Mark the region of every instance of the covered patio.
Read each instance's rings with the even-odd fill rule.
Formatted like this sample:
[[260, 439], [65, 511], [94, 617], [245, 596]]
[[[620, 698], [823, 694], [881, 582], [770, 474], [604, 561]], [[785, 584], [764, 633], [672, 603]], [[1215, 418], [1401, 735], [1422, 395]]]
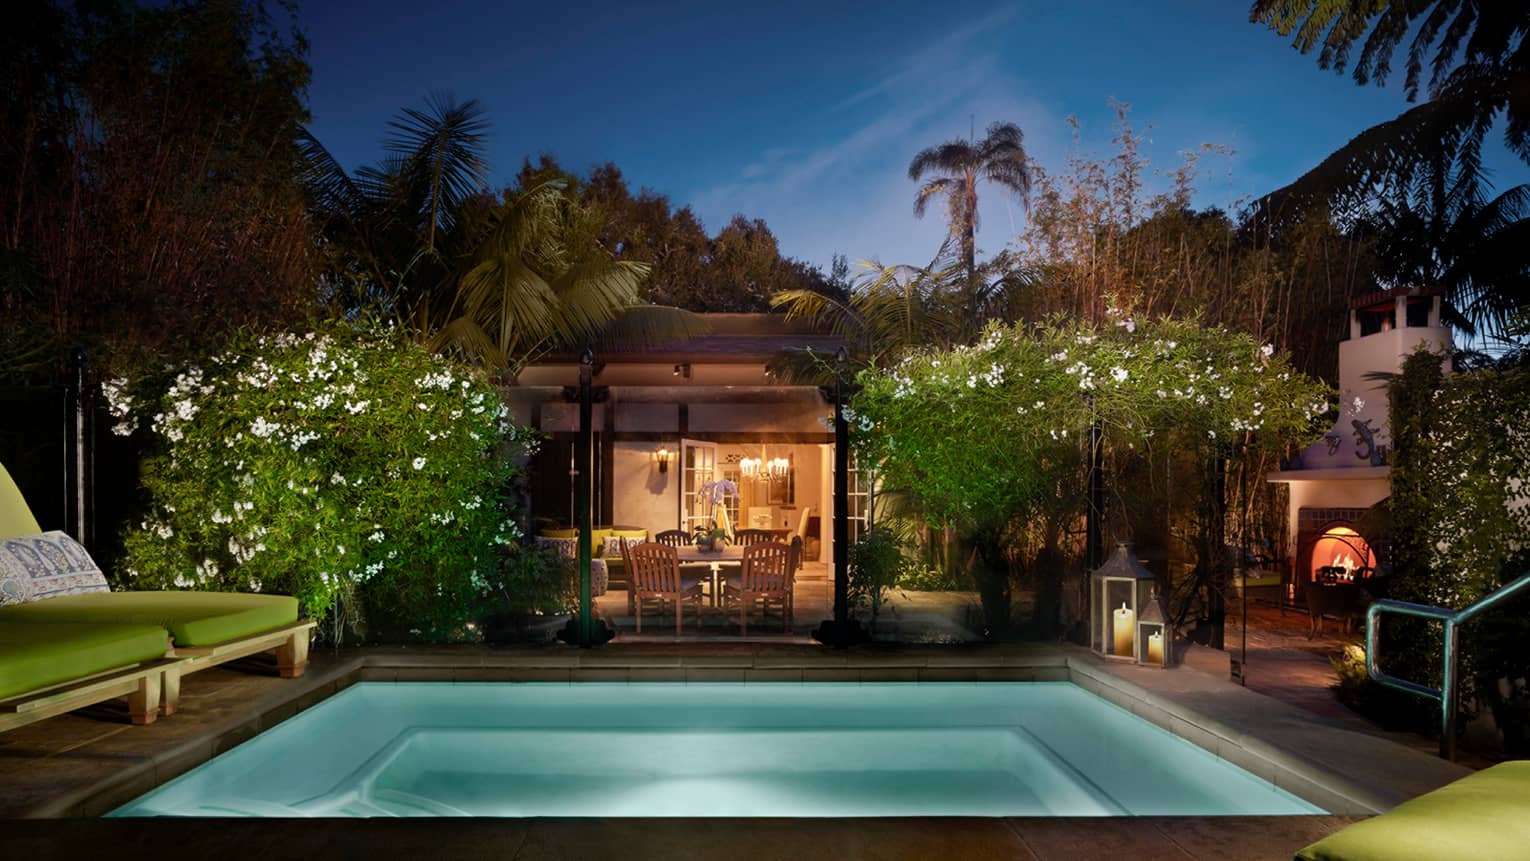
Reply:
[[[790, 351], [817, 357], [832, 370], [840, 342], [775, 314], [709, 314], [707, 335], [659, 347], [557, 355], [525, 368], [506, 394], [518, 421], [548, 435], [533, 462], [530, 506], [538, 542], [573, 560], [581, 571], [583, 622], [634, 636], [804, 638], [820, 621], [846, 618], [844, 551], [871, 522], [871, 489], [850, 458], [847, 427], [836, 419], [836, 397], [843, 387], [791, 384], [771, 371], [770, 360]], [[632, 553], [657, 554], [657, 567], [644, 577], [632, 561]], [[761, 555], [750, 547], [772, 547], [769, 573]], [[739, 597], [745, 583], [769, 595]]]

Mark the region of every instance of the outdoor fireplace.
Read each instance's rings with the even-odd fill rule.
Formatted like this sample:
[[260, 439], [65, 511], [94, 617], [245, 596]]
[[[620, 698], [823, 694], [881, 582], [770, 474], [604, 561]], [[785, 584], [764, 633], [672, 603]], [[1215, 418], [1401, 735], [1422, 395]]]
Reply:
[[1362, 508], [1301, 508], [1298, 513], [1298, 557], [1296, 561], [1297, 578], [1300, 582], [1299, 589], [1312, 582], [1327, 585], [1364, 582], [1375, 576], [1379, 566], [1378, 555], [1385, 552], [1385, 546], [1374, 547], [1355, 527], [1367, 510]]
[[1350, 527], [1342, 525], [1336, 525], [1327, 529], [1315, 540], [1310, 556], [1309, 580], [1326, 583], [1333, 582], [1355, 582], [1372, 576], [1376, 568], [1375, 555], [1366, 540]]

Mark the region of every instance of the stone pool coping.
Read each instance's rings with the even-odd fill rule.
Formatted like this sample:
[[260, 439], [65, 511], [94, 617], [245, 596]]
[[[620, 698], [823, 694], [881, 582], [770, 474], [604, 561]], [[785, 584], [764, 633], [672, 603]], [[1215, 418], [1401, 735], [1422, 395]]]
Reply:
[[296, 681], [212, 670], [187, 679], [182, 712], [146, 727], [120, 727], [69, 715], [0, 735], [0, 818], [98, 817], [357, 682], [737, 682], [741, 683], [1070, 681], [1339, 816], [1367, 816], [1466, 775], [1470, 771], [1374, 735], [1336, 724], [1187, 667], [1159, 670], [1105, 662], [1084, 649], [1065, 645], [1017, 644], [952, 647], [874, 646], [835, 651], [802, 644], [722, 645], [710, 643], [618, 645], [588, 651], [562, 647], [487, 647], [375, 648], [315, 652], [308, 674]]

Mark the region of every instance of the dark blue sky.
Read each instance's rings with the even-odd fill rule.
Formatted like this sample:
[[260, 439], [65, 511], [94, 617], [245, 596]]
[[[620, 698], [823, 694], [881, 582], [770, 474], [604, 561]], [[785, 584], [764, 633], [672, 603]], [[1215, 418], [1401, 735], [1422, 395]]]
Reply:
[[[618, 164], [634, 186], [647, 186], [694, 207], [711, 231], [738, 212], [766, 219], [787, 254], [825, 265], [834, 252], [886, 262], [927, 263], [945, 231], [934, 208], [922, 223], [912, 216], [913, 184], [905, 177], [909, 158], [920, 149], [999, 119], [1020, 123], [1033, 159], [1058, 172], [1071, 151], [1110, 152], [1113, 98], [1131, 104], [1134, 125], [1149, 128], [1147, 153], [1155, 169], [1172, 170], [1181, 151], [1209, 142], [1231, 146], [1237, 155], [1204, 162], [1198, 204], [1227, 206], [1287, 182], [1366, 127], [1406, 108], [1399, 88], [1358, 87], [1292, 50], [1287, 40], [1246, 21], [1246, 3], [1179, 0], [1131, 2], [935, 2], [749, 3], [541, 3], [374, 0], [306, 0], [299, 17], [312, 42], [314, 132], [348, 168], [377, 159], [388, 118], [435, 90], [482, 100], [493, 124], [491, 151], [497, 182], [515, 173], [523, 158], [547, 151], [580, 172], [607, 159]], [[1024, 212], [992, 191], [984, 200], [980, 245], [987, 253], [1003, 248]], [[1523, 167], [1495, 152], [1493, 163], [1506, 171]], [[1074, 144], [1068, 115], [1082, 123], [1081, 144]]]

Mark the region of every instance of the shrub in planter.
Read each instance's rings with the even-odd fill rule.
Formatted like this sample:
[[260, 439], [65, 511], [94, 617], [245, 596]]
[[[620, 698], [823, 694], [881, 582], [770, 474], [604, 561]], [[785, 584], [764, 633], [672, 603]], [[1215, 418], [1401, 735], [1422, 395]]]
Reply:
[[892, 531], [884, 527], [874, 527], [859, 538], [850, 548], [848, 558], [849, 574], [847, 584], [848, 597], [853, 606], [869, 607], [874, 624], [889, 589], [897, 585], [903, 562], [902, 546]]
[[295, 595], [312, 618], [334, 617], [336, 638], [347, 628], [373, 639], [455, 639], [473, 636], [470, 626], [504, 554], [520, 535], [504, 501], [519, 458], [530, 452], [531, 434], [508, 423], [505, 408], [490, 383], [473, 369], [433, 354], [389, 328], [335, 325], [317, 333], [248, 337], [201, 366], [185, 367], [164, 387], [108, 383], [105, 391], [122, 433], [131, 433], [140, 422], [153, 437], [155, 453], [143, 464], [142, 481], [149, 495], [149, 513], [124, 537], [124, 577], [132, 587], [269, 591]]
[[577, 568], [573, 561], [550, 549], [522, 546], [503, 556], [491, 588], [486, 595], [481, 612], [481, 629], [486, 640], [496, 642], [544, 641], [553, 637], [555, 621], [576, 611], [578, 604], [578, 588]]

